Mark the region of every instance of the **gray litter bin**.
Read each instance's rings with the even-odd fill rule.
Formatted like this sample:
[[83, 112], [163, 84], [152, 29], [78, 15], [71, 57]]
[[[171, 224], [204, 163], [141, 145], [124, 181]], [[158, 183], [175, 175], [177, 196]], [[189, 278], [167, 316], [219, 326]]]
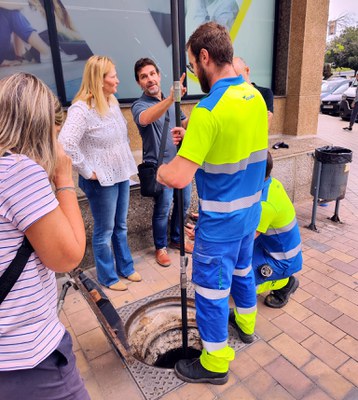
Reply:
[[[352, 160], [352, 151], [345, 148], [334, 146], [326, 146], [315, 149], [314, 166], [311, 188], [311, 195], [315, 195], [318, 188], [318, 198], [328, 201], [344, 199], [348, 180], [349, 164]], [[318, 181], [320, 186], [317, 188]]]
[[330, 219], [335, 222], [340, 222], [339, 215], [338, 217], [340, 200], [344, 198], [348, 181], [349, 165], [352, 160], [352, 151], [345, 148], [334, 146], [325, 146], [320, 148], [315, 149], [313, 174], [310, 193], [314, 196], [311, 222], [308, 228], [312, 230], [317, 231], [315, 223], [317, 207], [318, 201], [328, 202], [336, 199], [335, 213]]

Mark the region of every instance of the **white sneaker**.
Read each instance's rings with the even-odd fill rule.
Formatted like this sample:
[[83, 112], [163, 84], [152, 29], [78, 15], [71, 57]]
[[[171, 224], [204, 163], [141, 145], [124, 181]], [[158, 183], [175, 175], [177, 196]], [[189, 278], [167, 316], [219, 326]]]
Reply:
[[67, 54], [62, 51], [60, 51], [61, 60], [64, 62], [69, 62], [73, 61], [77, 59], [77, 55], [75, 54]]
[[45, 54], [40, 54], [40, 60], [41, 64], [51, 63], [52, 61], [52, 57], [50, 51], [49, 53], [44, 55]]
[[[69, 55], [60, 50], [61, 61], [64, 62], [69, 62], [73, 61], [77, 59], [77, 55], [75, 54], [73, 54]], [[49, 54], [43, 55], [41, 53], [40, 58], [41, 64], [50, 63], [52, 62], [52, 56], [50, 52]]]

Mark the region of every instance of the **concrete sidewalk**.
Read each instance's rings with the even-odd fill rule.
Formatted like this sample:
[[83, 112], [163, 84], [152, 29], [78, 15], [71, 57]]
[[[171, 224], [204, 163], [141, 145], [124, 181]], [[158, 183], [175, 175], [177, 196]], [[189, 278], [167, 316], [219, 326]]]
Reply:
[[[233, 399], [282, 400], [295, 399], [318, 400], [358, 400], [358, 171], [356, 158], [358, 157], [358, 124], [351, 133], [341, 129], [348, 124], [335, 117], [319, 115], [319, 137], [337, 146], [347, 147], [353, 151], [353, 155], [346, 197], [341, 203], [339, 215], [343, 224], [337, 224], [326, 218], [334, 214], [334, 202], [325, 207], [318, 207], [316, 223], [319, 233], [306, 229], [311, 220], [312, 199], [295, 205], [302, 235], [304, 259], [303, 269], [298, 275], [300, 287], [283, 309], [271, 309], [263, 305], [263, 296], [258, 297], [257, 333], [261, 339], [237, 353], [235, 361], [231, 365], [229, 382], [223, 386], [186, 384], [161, 398], [165, 400], [200, 400]], [[78, 366], [92, 400], [113, 400], [118, 399], [139, 400], [144, 398], [128, 371], [109, 344], [93, 313], [81, 295], [70, 288], [61, 315], [61, 319], [73, 337]], [[135, 267], [142, 275], [143, 281], [139, 283], [128, 282], [128, 292], [106, 291], [116, 308], [154, 294], [179, 283], [179, 251], [170, 250], [174, 263], [170, 268], [163, 268], [156, 264], [153, 258], [152, 249], [134, 255]]]

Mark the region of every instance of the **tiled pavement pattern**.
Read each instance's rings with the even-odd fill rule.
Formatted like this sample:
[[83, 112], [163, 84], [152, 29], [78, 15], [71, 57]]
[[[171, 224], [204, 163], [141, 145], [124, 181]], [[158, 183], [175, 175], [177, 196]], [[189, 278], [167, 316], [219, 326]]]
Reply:
[[[319, 116], [319, 136], [335, 145], [351, 148], [353, 155], [346, 197], [341, 203], [340, 217], [343, 224], [336, 224], [327, 219], [334, 214], [334, 202], [325, 207], [318, 207], [316, 224], [321, 233], [314, 232], [305, 228], [311, 220], [312, 200], [295, 205], [302, 235], [304, 254], [304, 267], [299, 275], [300, 287], [285, 307], [277, 310], [265, 307], [261, 295], [258, 300], [257, 332], [261, 339], [237, 354], [235, 361], [231, 365], [229, 382], [223, 386], [187, 384], [164, 396], [163, 400], [195, 400], [233, 399], [282, 400], [296, 399], [315, 400], [358, 400], [358, 174], [357, 170], [358, 144], [358, 124], [348, 133], [341, 129], [347, 124], [336, 117]], [[80, 294], [70, 289], [60, 317], [72, 335], [78, 365], [92, 400], [143, 399], [142, 395], [120, 359], [108, 343], [91, 310]], [[162, 268], [155, 263], [150, 250], [134, 254], [136, 269], [144, 276], [141, 283], [128, 283], [129, 290], [125, 292], [114, 292], [106, 290], [116, 308], [163, 290], [179, 283], [179, 260], [178, 251], [171, 250], [170, 254], [174, 259], [174, 265], [168, 268]]]

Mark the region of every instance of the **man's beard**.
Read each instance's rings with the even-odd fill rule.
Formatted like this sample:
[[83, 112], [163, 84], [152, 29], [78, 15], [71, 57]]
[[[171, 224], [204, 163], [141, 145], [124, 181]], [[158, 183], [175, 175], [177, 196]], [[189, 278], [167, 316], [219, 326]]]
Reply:
[[150, 87], [151, 88], [147, 88], [146, 87], [145, 92], [148, 94], [152, 96], [156, 96], [161, 90], [158, 84], [155, 85]]
[[210, 89], [210, 87], [206, 72], [205, 72], [200, 63], [198, 63], [198, 72], [197, 76], [201, 87], [201, 90], [205, 93], [209, 93]]

